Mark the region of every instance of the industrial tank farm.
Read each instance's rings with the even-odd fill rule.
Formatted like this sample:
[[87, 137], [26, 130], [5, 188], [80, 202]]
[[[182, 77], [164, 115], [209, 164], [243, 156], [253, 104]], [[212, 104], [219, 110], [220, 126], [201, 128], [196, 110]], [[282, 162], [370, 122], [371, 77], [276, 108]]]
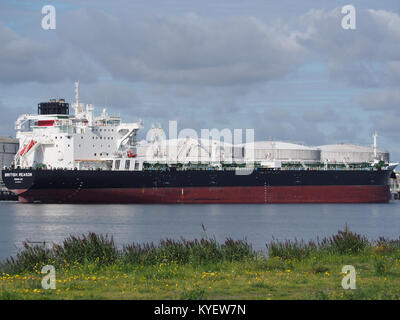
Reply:
[[143, 157], [150, 162], [177, 162], [205, 162], [226, 161], [230, 159], [236, 162], [248, 162], [254, 161], [260, 163], [278, 162], [281, 163], [300, 163], [304, 164], [323, 163], [338, 164], [361, 163], [371, 163], [375, 160], [381, 160], [388, 164], [389, 160], [389, 152], [379, 150], [375, 147], [364, 146], [353, 144], [339, 144], [325, 145], [313, 147], [288, 142], [278, 141], [256, 141], [252, 143], [234, 145], [214, 140], [186, 138], [184, 139], [174, 139], [148, 142], [143, 140], [138, 143], [137, 150], [139, 157]]

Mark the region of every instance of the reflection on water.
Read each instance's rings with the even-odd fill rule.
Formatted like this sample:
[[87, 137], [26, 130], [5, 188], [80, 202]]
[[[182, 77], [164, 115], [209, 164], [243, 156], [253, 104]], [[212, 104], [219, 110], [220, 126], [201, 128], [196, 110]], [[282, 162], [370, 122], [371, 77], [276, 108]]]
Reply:
[[26, 204], [7, 202], [0, 203], [0, 260], [13, 255], [24, 240], [35, 241], [60, 242], [70, 234], [81, 234], [90, 231], [112, 235], [119, 246], [133, 242], [157, 242], [161, 239], [170, 238], [178, 239], [182, 237], [189, 239], [202, 237], [202, 224], [206, 226], [208, 236], [214, 236], [219, 242], [230, 236], [235, 239], [247, 239], [258, 250], [265, 250], [265, 243], [274, 237], [280, 239], [301, 239], [308, 240], [331, 235], [347, 223], [351, 230], [367, 235], [371, 240], [381, 236], [396, 238], [400, 237], [400, 201], [384, 204], [361, 204], [257, 205], [104, 205], [72, 205]]

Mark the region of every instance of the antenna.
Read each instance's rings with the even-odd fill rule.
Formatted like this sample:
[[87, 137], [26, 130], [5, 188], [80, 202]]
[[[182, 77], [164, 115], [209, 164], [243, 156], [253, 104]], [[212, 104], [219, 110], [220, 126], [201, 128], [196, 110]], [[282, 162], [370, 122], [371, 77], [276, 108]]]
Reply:
[[75, 83], [75, 93], [76, 105], [78, 108], [79, 104], [79, 80], [76, 80]]
[[376, 131], [375, 131], [373, 135], [373, 145], [374, 159], [378, 158], [377, 157], [377, 137], [378, 135]]

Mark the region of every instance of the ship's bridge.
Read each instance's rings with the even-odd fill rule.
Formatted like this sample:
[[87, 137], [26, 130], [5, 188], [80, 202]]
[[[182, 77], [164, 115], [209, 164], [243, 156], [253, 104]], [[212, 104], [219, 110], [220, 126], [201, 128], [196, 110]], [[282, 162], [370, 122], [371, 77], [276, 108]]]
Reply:
[[48, 102], [42, 102], [38, 104], [38, 114], [41, 115], [69, 115], [69, 103], [66, 103], [64, 99], [59, 99], [57, 102], [56, 99], [50, 99], [50, 101]]

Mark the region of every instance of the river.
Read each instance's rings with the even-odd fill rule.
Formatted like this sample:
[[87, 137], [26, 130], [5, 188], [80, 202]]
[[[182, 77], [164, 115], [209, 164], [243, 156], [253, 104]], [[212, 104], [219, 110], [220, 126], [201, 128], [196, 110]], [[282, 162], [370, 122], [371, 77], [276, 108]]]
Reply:
[[309, 240], [331, 235], [341, 229], [347, 224], [351, 230], [364, 235], [373, 240], [381, 236], [392, 238], [400, 238], [400, 201], [393, 201], [386, 204], [286, 204], [270, 205], [261, 204], [176, 205], [76, 205], [54, 204], [23, 204], [15, 202], [0, 202], [0, 260], [16, 254], [25, 239], [32, 242], [59, 243], [70, 234], [79, 235], [90, 231], [112, 235], [118, 247], [134, 242], [152, 242], [157, 243], [162, 239], [170, 238], [177, 239], [183, 237], [187, 239], [199, 238], [203, 236], [203, 224], [209, 237], [215, 237], [217, 241], [223, 241], [228, 237], [235, 239], [246, 239], [256, 250], [266, 250], [265, 244], [273, 238], [282, 239], [300, 239]]

